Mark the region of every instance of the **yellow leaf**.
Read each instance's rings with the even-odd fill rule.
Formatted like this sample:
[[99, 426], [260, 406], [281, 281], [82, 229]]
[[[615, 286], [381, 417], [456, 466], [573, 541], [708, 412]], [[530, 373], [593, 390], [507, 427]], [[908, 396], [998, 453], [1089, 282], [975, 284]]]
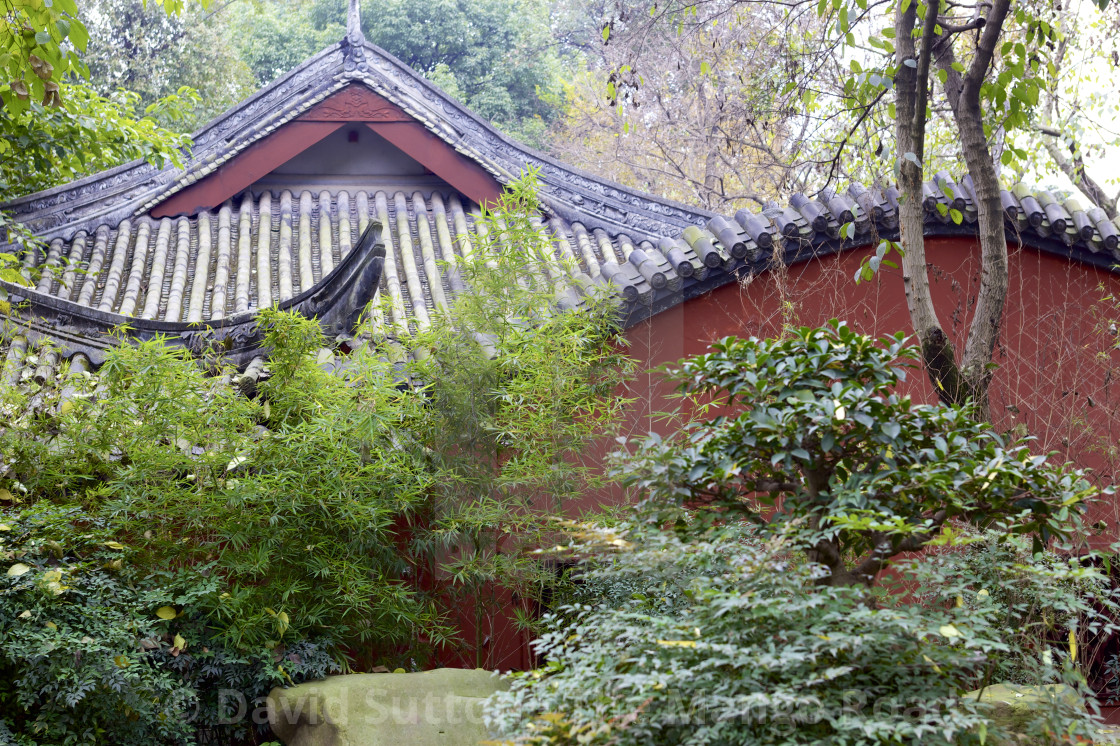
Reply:
[[24, 619], [31, 618], [32, 614], [30, 610], [24, 610], [19, 616], [19, 618]]
[[398, 668], [394, 669], [393, 673], [406, 673], [405, 669], [401, 668]]
[[940, 673], [941, 669], [939, 667], [932, 659], [925, 655], [923, 655], [923, 659], [933, 667], [934, 671]]
[[30, 571], [30, 567], [22, 563], [17, 563], [8, 568], [7, 575], [11, 577], [18, 577]]
[[62, 573], [58, 571], [48, 571], [42, 575], [42, 580], [47, 583], [55, 583], [61, 581]]
[[17, 502], [16, 500], [10, 491], [6, 489], [0, 488], [0, 502]]
[[127, 667], [130, 663], [129, 659], [123, 655], [119, 655], [114, 657], [114, 662], [118, 667], [122, 668]]
[[697, 643], [691, 640], [658, 640], [656, 644], [669, 647], [696, 647]]
[[7, 524], [0, 523], [0, 531], [12, 531], [11, 527]]
[[956, 605], [959, 609], [960, 608], [964, 606], [964, 600], [962, 596], [958, 595], [956, 598]]
[[64, 415], [69, 414], [73, 410], [74, 406], [73, 402], [71, 400], [67, 400], [62, 402], [59, 406], [59, 414]]
[[977, 596], [980, 597], [987, 597], [990, 595], [988, 590], [986, 589], [982, 589], [977, 592]]
[[946, 638], [955, 638], [961, 636], [960, 632], [951, 624], [944, 625], [939, 628], [939, 633]]
[[1077, 654], [1077, 644], [1075, 632], [1070, 629], [1068, 636], [1070, 658], [1072, 662], [1076, 662]]
[[55, 630], [57, 630], [58, 629], [56, 624], [52, 622], [49, 621], [45, 623], [45, 627]]
[[157, 617], [164, 620], [172, 620], [178, 615], [175, 609], [169, 606], [165, 606], [159, 608], [156, 612]]
[[126, 549], [124, 545], [118, 542], [114, 541], [108, 541], [103, 543], [105, 547], [116, 550], [121, 550]]
[[184, 650], [187, 646], [187, 642], [180, 634], [176, 634], [173, 639], [173, 647], [178, 650]]

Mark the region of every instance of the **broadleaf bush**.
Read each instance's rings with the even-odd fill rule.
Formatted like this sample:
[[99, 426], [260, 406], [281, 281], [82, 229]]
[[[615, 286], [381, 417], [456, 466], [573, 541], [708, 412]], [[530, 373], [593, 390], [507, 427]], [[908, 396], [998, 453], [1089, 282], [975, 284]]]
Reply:
[[[1084, 642], [1117, 632], [1117, 596], [1085, 545], [1080, 513], [1096, 491], [1082, 473], [1031, 452], [1027, 441], [1011, 442], [974, 418], [970, 408], [917, 404], [897, 391], [917, 353], [901, 335], [877, 341], [835, 321], [820, 329], [798, 329], [779, 339], [726, 339], [669, 371], [683, 394], [691, 424], [670, 437], [651, 436], [631, 453], [620, 454], [615, 471], [641, 495], [632, 515], [621, 523], [568, 523], [569, 543], [550, 550], [578, 561], [565, 597], [536, 644], [541, 667], [515, 676], [511, 690], [492, 697], [487, 717], [501, 744], [564, 746], [568, 744], [1059, 744], [1093, 739], [1096, 702], [1085, 677]], [[972, 691], [1006, 681], [1032, 685], [1062, 684], [1083, 695], [1087, 708], [1054, 695], [1015, 725], [997, 719]]]

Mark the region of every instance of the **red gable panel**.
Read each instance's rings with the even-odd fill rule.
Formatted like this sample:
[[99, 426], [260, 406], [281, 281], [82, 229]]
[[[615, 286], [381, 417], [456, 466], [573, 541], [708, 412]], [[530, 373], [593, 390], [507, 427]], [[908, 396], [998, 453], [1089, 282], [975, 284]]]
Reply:
[[218, 168], [215, 172], [175, 193], [151, 210], [151, 216], [158, 218], [194, 214], [203, 209], [213, 209], [348, 123], [365, 124], [477, 204], [495, 201], [501, 193], [501, 185], [488, 171], [450, 146], [397, 106], [360, 84], [351, 84], [316, 105], [296, 119], [250, 146]]

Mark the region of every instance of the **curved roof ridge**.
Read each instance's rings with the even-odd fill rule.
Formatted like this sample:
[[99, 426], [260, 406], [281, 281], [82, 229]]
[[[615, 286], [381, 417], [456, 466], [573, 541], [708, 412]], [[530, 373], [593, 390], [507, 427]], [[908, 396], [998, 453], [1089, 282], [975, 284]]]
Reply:
[[143, 161], [135, 161], [44, 191], [18, 198], [4, 205], [22, 222], [45, 238], [69, 237], [96, 224], [138, 217], [155, 204], [213, 172], [221, 164], [351, 82], [363, 84], [408, 113], [453, 148], [491, 172], [502, 184], [518, 177], [526, 165], [540, 169], [542, 201], [554, 213], [568, 220], [578, 220], [611, 232], [626, 231], [648, 238], [690, 225], [700, 225], [713, 215], [708, 211], [641, 192], [562, 163], [552, 157], [512, 140], [381, 48], [363, 39], [358, 45], [344, 38], [264, 87], [196, 131], [192, 153], [182, 169], [169, 166], [159, 169]]

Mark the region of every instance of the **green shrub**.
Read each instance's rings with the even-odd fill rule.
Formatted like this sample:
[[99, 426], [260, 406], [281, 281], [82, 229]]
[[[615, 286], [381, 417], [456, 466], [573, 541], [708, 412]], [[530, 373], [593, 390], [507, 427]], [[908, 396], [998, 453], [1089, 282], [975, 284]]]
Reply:
[[1120, 591], [1101, 568], [1109, 563], [1098, 552], [1065, 556], [1049, 551], [1033, 554], [1030, 539], [994, 532], [963, 532], [954, 539], [954, 547], [916, 560], [897, 562], [894, 569], [912, 601], [929, 606], [956, 605], [994, 615], [995, 627], [1008, 650], [990, 660], [985, 680], [1030, 685], [1038, 684], [1041, 670], [1067, 668], [1093, 682], [1103, 696], [1105, 668], [1101, 650], [1120, 632]]
[[0, 511], [0, 555], [4, 572], [0, 580], [0, 732], [19, 744], [71, 744], [232, 743], [254, 738], [254, 722], [221, 710], [222, 701], [255, 700], [276, 685], [318, 677], [340, 670], [329, 654], [331, 641], [304, 641], [288, 646], [239, 650], [228, 648], [205, 621], [228, 597], [212, 565], [154, 572], [134, 563], [138, 552], [115, 541], [111, 525], [76, 508], [57, 508], [44, 504], [29, 509]]
[[[274, 685], [339, 670], [422, 666], [450, 648], [492, 668], [501, 665], [487, 645], [515, 592], [525, 603], [543, 597], [552, 576], [524, 550], [552, 529], [548, 516], [601, 482], [583, 455], [625, 403], [616, 393], [628, 363], [615, 339], [615, 304], [593, 287], [569, 287], [572, 268], [556, 257], [537, 223], [538, 207], [529, 179], [481, 219], [481, 234], [453, 269], [466, 288], [452, 307], [433, 310], [428, 324], [395, 324], [391, 305], [370, 308], [371, 322], [339, 351], [314, 320], [268, 308], [259, 315], [269, 362], [252, 384], [219, 357], [198, 361], [187, 350], [156, 340], [137, 343], [122, 332], [95, 375], [66, 380], [66, 400], [52, 381], [0, 388], [0, 502], [21, 501], [32, 513], [7, 516], [28, 573], [14, 578], [0, 609], [20, 633], [3, 652], [10, 678], [0, 680], [0, 699], [16, 708], [7, 727], [27, 739], [54, 728], [76, 742], [98, 741], [97, 728], [119, 727], [118, 742], [217, 740], [251, 735], [248, 724], [224, 726], [220, 691], [233, 688], [249, 705]], [[35, 529], [37, 546], [56, 541], [64, 554], [50, 557], [29, 548], [27, 522], [52, 513], [53, 505], [68, 516]], [[69, 588], [53, 599], [32, 594], [49, 572], [60, 572]], [[34, 620], [57, 614], [60, 632], [20, 617], [34, 598]], [[35, 704], [35, 687], [54, 677], [60, 694]], [[39, 670], [23, 662], [28, 650], [49, 649]], [[176, 618], [165, 622], [151, 615], [162, 606], [175, 606]], [[85, 621], [80, 606], [95, 595], [97, 612]], [[456, 624], [474, 621], [471, 640], [461, 640]], [[181, 714], [196, 707], [199, 715], [187, 726]], [[113, 654], [94, 658], [90, 644]]]
[[[684, 539], [673, 532], [633, 531], [622, 534], [632, 546], [589, 572], [591, 583], [636, 583], [645, 589], [620, 606], [571, 606], [552, 618], [537, 647], [546, 664], [538, 670], [516, 675], [511, 690], [492, 698], [488, 722], [510, 744], [570, 744], [966, 744], [1001, 735], [978, 702], [960, 695], [983, 681], [990, 661], [1006, 653], [1001, 614], [993, 607], [931, 607], [871, 603], [862, 588], [819, 586], [823, 567], [790, 562], [790, 546], [775, 539], [766, 544], [739, 529], [724, 528]], [[1092, 725], [1083, 711], [1040, 712], [1031, 733], [1090, 734]]]
[[[537, 649], [546, 663], [491, 700], [490, 723], [510, 744], [979, 744], [1019, 736], [1049, 744], [1092, 735], [1095, 726], [1086, 711], [1061, 700], [1032, 713], [1015, 734], [1003, 732], [976, 698], [963, 695], [1008, 676], [1033, 685], [1063, 683], [1085, 690], [1076, 640], [1115, 631], [1116, 599], [1091, 562], [1045, 553], [1047, 544], [1066, 550], [1083, 539], [1079, 513], [1094, 491], [1080, 473], [1030, 453], [1026, 443], [1009, 444], [964, 408], [918, 405], [895, 391], [916, 351], [899, 336], [877, 342], [834, 321], [823, 329], [801, 329], [780, 340], [722, 340], [711, 353], [684, 360], [672, 374], [700, 417], [682, 432], [665, 440], [652, 436], [616, 470], [644, 495], [629, 526], [574, 526], [570, 550], [588, 560], [569, 596], [578, 600], [548, 619]], [[970, 523], [987, 528], [984, 538], [963, 531]]]
[[704, 507], [699, 517], [719, 521], [727, 513], [745, 517], [763, 528], [796, 536], [808, 559], [830, 569], [822, 583], [871, 585], [892, 557], [937, 544], [943, 528], [955, 521], [1000, 528], [1003, 532], [1032, 536], [1036, 553], [1052, 539], [1081, 540], [1080, 515], [1086, 501], [1100, 492], [1078, 471], [1031, 452], [1027, 442], [1010, 443], [986, 424], [974, 421], [970, 407], [918, 404], [896, 391], [920, 354], [901, 334], [876, 340], [834, 320], [820, 329], [802, 328], [782, 339], [725, 339], [714, 344], [712, 352], [683, 360], [669, 375], [699, 414], [682, 432], [669, 439], [650, 438], [620, 464], [619, 473], [643, 493], [646, 510], [658, 521], [674, 520], [684, 506]]

